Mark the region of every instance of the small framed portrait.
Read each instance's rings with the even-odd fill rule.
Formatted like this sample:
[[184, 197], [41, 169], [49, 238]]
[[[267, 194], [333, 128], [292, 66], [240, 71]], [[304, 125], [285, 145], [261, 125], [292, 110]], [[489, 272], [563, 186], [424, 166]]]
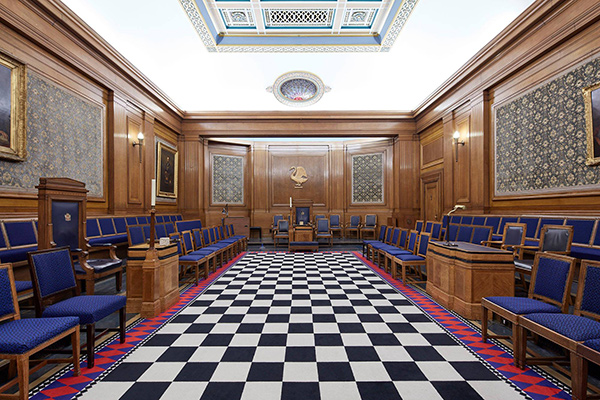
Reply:
[[158, 141], [157, 154], [158, 152], [156, 171], [157, 176], [156, 179], [158, 183], [157, 188], [157, 196], [172, 198], [177, 198], [178, 161], [177, 149]]
[[25, 65], [20, 64], [1, 54], [0, 55], [0, 158], [19, 161], [25, 160], [26, 156], [26, 69]]
[[600, 164], [600, 82], [584, 89], [585, 114], [587, 137], [587, 155], [586, 165], [593, 165]]

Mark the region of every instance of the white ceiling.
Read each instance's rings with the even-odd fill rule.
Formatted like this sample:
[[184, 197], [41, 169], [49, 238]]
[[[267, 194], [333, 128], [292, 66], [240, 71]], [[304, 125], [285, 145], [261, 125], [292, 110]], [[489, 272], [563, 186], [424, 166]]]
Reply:
[[279, 103], [273, 95], [265, 90], [282, 74], [290, 71], [303, 70], [317, 74], [332, 90], [317, 103], [301, 110], [413, 110], [469, 59], [531, 4], [535, 0], [420, 0], [389, 53], [232, 53], [209, 53], [197, 34], [178, 0], [61, 0], [168, 95], [178, 106], [187, 111], [292, 111], [297, 110]]

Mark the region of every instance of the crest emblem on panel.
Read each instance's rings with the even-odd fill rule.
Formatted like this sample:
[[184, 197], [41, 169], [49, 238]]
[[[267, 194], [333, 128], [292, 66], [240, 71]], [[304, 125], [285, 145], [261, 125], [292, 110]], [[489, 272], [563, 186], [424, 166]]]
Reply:
[[290, 169], [292, 172], [290, 176], [290, 179], [295, 182], [295, 188], [302, 188], [304, 183], [308, 180], [308, 176], [306, 171], [304, 167], [300, 166], [292, 166]]

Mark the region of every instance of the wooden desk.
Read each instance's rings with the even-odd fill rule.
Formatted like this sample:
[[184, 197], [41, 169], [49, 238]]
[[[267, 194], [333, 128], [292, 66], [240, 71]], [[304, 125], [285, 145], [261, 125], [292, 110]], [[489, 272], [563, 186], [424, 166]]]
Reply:
[[314, 231], [312, 226], [305, 225], [305, 226], [298, 225], [293, 227], [291, 242], [312, 242], [314, 239]]
[[127, 277], [126, 284], [127, 303], [126, 308], [128, 313], [140, 313], [143, 318], [152, 318], [165, 311], [179, 301], [179, 297], [178, 255], [176, 243], [162, 247], [157, 244], [154, 251], [150, 251], [147, 243], [130, 247], [128, 251], [128, 258], [126, 268]]
[[427, 291], [438, 303], [468, 319], [481, 319], [481, 298], [489, 296], [514, 296], [514, 265], [512, 252], [464, 242], [456, 242], [457, 246], [447, 246], [442, 242], [431, 241], [427, 253]]

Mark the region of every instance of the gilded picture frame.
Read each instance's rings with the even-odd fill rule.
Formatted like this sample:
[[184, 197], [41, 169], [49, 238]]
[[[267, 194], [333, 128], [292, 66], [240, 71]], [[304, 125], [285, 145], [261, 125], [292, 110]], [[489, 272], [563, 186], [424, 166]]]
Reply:
[[177, 198], [178, 176], [178, 153], [176, 148], [167, 145], [158, 141], [157, 152], [156, 178], [157, 182], [156, 188], [158, 197]]
[[586, 165], [595, 165], [600, 164], [600, 81], [598, 83], [583, 89], [584, 100], [585, 104], [585, 115], [587, 139], [587, 156]]
[[17, 161], [24, 161], [27, 155], [26, 146], [26, 66], [15, 61], [0, 53], [0, 158]]

